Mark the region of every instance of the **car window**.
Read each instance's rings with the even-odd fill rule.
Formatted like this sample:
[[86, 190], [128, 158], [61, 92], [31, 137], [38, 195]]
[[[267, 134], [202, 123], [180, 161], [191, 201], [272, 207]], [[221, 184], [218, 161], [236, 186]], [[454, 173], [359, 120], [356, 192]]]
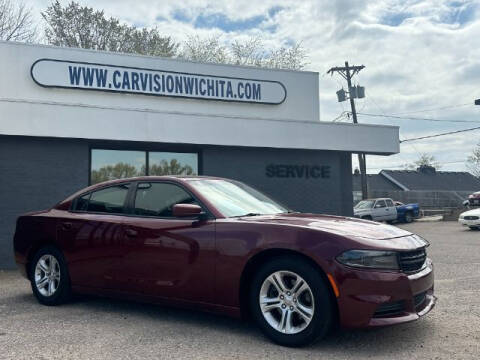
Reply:
[[[129, 187], [129, 184], [121, 184], [119, 185], [113, 186], [96, 191], [92, 192], [88, 203], [86, 211], [90, 212], [105, 213], [114, 213], [118, 214], [124, 212], [124, 206], [128, 191]], [[80, 203], [87, 200], [82, 198], [84, 197], [80, 198]]]
[[373, 208], [375, 201], [373, 200], [362, 200], [364, 201], [360, 201], [354, 208], [359, 209], [366, 209]]
[[134, 214], [145, 216], [173, 217], [172, 210], [174, 204], [191, 204], [200, 205], [189, 193], [179, 186], [169, 183], [139, 183], [136, 190], [134, 208]]
[[385, 208], [386, 206], [386, 204], [384, 200], [377, 200], [375, 204], [375, 208]]
[[73, 210], [76, 211], [87, 211], [88, 207], [88, 204], [90, 199], [91, 193], [88, 193], [76, 199]]
[[388, 199], [387, 198], [386, 203], [387, 207], [394, 207], [394, 204], [392, 200]]

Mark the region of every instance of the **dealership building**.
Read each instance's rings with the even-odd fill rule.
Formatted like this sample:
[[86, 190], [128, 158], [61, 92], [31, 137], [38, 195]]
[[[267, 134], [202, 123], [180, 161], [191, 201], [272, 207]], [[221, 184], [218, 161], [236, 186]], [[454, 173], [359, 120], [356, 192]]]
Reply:
[[279, 70], [227, 65], [195, 63], [187, 61], [86, 50], [5, 42], [0, 42], [0, 268], [14, 267], [12, 241], [17, 216], [24, 212], [45, 209], [87, 185], [110, 178], [140, 175], [177, 174], [211, 175], [235, 179], [248, 183], [297, 211], [352, 215], [352, 153], [388, 155], [399, 152], [398, 127], [324, 122], [319, 120], [319, 75], [314, 72]]

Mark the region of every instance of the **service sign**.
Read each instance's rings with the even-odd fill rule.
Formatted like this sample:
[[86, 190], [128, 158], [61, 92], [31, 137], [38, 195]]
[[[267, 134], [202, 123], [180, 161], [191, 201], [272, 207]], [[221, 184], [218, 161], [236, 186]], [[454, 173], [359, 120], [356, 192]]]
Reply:
[[211, 75], [186, 73], [140, 68], [49, 59], [39, 59], [31, 66], [31, 76], [38, 85], [45, 87], [63, 88], [89, 90], [148, 95], [224, 101], [269, 104], [280, 104], [286, 99], [286, 90], [283, 84], [276, 81], [227, 77], [222, 77]]

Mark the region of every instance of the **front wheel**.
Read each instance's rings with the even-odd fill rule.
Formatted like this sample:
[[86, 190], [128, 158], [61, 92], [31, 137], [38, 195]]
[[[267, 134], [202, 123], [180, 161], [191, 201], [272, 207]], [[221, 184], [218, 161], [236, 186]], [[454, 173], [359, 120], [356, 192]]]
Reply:
[[413, 222], [413, 216], [411, 212], [407, 212], [405, 215], [405, 223], [409, 223]]
[[55, 247], [51, 246], [47, 246], [38, 250], [33, 259], [30, 274], [30, 279], [33, 292], [38, 301], [42, 304], [51, 306], [60, 304], [68, 301], [71, 292], [70, 287], [70, 282], [67, 265], [62, 253]]
[[326, 335], [332, 324], [334, 308], [328, 287], [316, 268], [303, 259], [294, 257], [279, 257], [267, 263], [259, 269], [253, 281], [250, 293], [250, 307], [254, 319], [264, 334], [276, 343], [286, 346], [299, 346], [306, 345]]

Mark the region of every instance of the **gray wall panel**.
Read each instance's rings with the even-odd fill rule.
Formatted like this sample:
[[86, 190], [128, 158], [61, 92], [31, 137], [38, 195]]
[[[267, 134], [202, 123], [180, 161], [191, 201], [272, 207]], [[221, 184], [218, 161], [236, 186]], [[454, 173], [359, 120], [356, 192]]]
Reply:
[[86, 186], [88, 181], [88, 145], [86, 141], [25, 137], [0, 136], [0, 268], [14, 268], [12, 241], [17, 216], [25, 212], [48, 208], [74, 192]]
[[[309, 212], [348, 215], [352, 214], [351, 156], [349, 153], [322, 151], [246, 148], [208, 147], [203, 150], [203, 175], [220, 176], [240, 180], [270, 195], [295, 210]], [[330, 166], [330, 178], [288, 178], [270, 177], [266, 176], [266, 168], [269, 164], [321, 166], [326, 165]]]

